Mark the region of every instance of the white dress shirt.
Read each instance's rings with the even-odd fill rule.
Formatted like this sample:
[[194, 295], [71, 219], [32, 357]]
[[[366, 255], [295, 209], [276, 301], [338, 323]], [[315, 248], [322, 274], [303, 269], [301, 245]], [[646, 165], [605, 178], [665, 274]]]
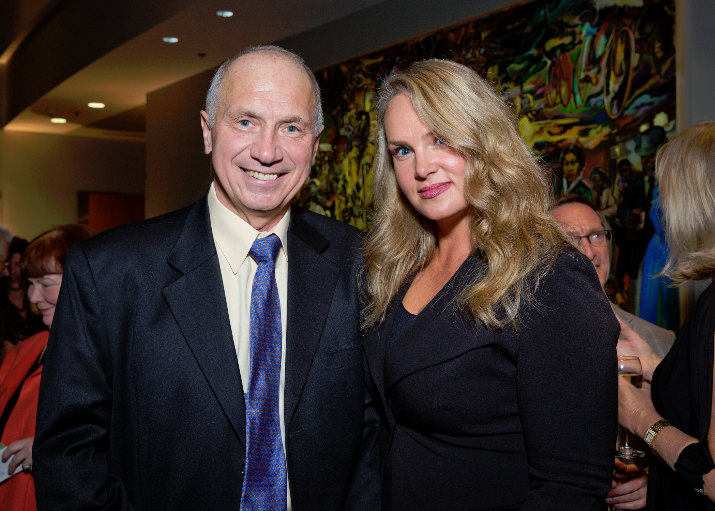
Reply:
[[[284, 409], [287, 297], [288, 260], [287, 233], [291, 211], [286, 213], [276, 226], [269, 232], [259, 232], [219, 202], [213, 182], [207, 195], [211, 226], [219, 260], [229, 319], [238, 361], [243, 390], [246, 396], [250, 369], [250, 312], [252, 285], [258, 264], [248, 255], [255, 238], [276, 234], [280, 238], [282, 246], [275, 263], [275, 273], [280, 303], [282, 348], [279, 387], [279, 410], [281, 435], [285, 452], [285, 432]], [[288, 511], [291, 511], [290, 490], [288, 486]]]

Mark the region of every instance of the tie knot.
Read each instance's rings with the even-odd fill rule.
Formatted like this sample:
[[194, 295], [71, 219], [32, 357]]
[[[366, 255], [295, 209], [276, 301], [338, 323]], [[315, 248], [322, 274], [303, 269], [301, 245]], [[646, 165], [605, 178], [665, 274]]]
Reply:
[[276, 257], [281, 246], [280, 238], [276, 234], [272, 234], [263, 238], [257, 238], [254, 242], [249, 252], [250, 255], [260, 264], [275, 262]]

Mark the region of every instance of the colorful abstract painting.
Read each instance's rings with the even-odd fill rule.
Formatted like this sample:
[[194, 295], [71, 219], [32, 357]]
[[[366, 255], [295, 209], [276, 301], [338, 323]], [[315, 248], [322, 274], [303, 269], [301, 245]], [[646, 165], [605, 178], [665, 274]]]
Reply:
[[605, 186], [619, 196], [618, 161], [628, 160], [636, 174], [645, 166], [640, 157], [650, 157], [653, 128], [669, 136], [675, 129], [674, 3], [670, 1], [542, 0], [518, 4], [415, 39], [315, 71], [323, 93], [326, 121], [316, 165], [299, 198], [301, 205], [364, 229], [369, 225], [372, 198], [370, 170], [376, 149], [369, 138], [374, 122], [373, 107], [377, 86], [394, 68], [406, 67], [413, 61], [434, 57], [451, 59], [471, 66], [508, 97], [517, 112], [522, 135], [552, 175], [556, 194], [574, 184], [565, 182], [560, 161], [564, 149], [575, 144], [582, 152], [580, 175], [584, 190], [591, 187], [591, 175], [595, 168], [594, 181], [605, 179]]

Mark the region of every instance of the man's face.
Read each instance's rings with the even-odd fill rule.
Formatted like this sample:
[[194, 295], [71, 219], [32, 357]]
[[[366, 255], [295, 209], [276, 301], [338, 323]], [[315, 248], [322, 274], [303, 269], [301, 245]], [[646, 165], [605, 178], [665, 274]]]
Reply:
[[213, 126], [209, 126], [207, 112], [201, 112], [201, 121], [206, 155], [212, 153], [212, 163], [216, 175], [215, 186], [219, 201], [258, 230], [268, 230], [278, 222], [305, 181], [315, 160], [319, 139], [315, 134], [314, 97], [310, 80], [303, 69], [285, 57], [274, 53], [252, 53], [239, 58], [227, 69]]
[[[604, 230], [599, 217], [590, 207], [579, 203], [570, 203], [557, 207], [551, 211], [552, 216], [563, 226], [568, 233], [579, 236], [584, 236]], [[608, 243], [602, 246], [593, 246], [585, 239], [581, 238], [576, 248], [590, 259], [595, 268], [602, 286], [604, 286], [608, 278], [610, 270], [610, 262], [609, 257], [610, 247]]]

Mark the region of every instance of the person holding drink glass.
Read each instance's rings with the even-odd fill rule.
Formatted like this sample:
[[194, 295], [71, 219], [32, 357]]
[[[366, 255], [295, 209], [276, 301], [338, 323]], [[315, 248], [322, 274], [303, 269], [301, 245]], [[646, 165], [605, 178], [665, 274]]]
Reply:
[[[619, 354], [639, 356], [642, 364], [644, 380], [652, 382], [640, 389], [628, 384], [623, 378], [619, 382], [619, 422], [643, 438], [656, 455], [651, 463], [647, 502], [648, 511], [673, 510], [715, 510], [715, 465], [712, 460], [715, 449], [715, 430], [712, 426], [713, 408], [713, 347], [715, 343], [715, 283], [711, 283], [701, 295], [671, 349], [662, 361], [632, 329], [622, 323], [623, 340], [618, 345]], [[665, 222], [665, 236], [671, 253], [664, 271], [677, 285], [696, 279], [715, 279], [715, 122], [706, 122], [694, 126], [675, 137], [661, 148], [656, 159], [656, 174], [660, 183], [660, 196]]]
[[[594, 267], [604, 289], [610, 274], [610, 243], [611, 233], [608, 223], [592, 202], [582, 196], [570, 194], [557, 197], [551, 214], [561, 225], [574, 246], [590, 260]], [[624, 447], [625, 454], [617, 452], [612, 487], [607, 497], [607, 502], [615, 509], [643, 509], [646, 503], [647, 473], [643, 469], [648, 460], [643, 452], [626, 445], [625, 430], [619, 427], [617, 449]], [[672, 331], [663, 329], [625, 311], [611, 303], [612, 311], [624, 322], [640, 334], [656, 354], [664, 356], [672, 345], [675, 335]], [[642, 374], [638, 357], [619, 357], [619, 373], [630, 373], [629, 380], [639, 387], [641, 378], [632, 375]]]
[[377, 105], [378, 153], [374, 169], [376, 213], [366, 244], [364, 347], [367, 363], [367, 385], [379, 407], [382, 493], [382, 510], [602, 510], [611, 480], [616, 417], [616, 344], [619, 330], [591, 263], [569, 244], [550, 214], [551, 192], [546, 178], [520, 137], [512, 110], [476, 72], [462, 65], [444, 60], [427, 60], [390, 75], [381, 86]]

